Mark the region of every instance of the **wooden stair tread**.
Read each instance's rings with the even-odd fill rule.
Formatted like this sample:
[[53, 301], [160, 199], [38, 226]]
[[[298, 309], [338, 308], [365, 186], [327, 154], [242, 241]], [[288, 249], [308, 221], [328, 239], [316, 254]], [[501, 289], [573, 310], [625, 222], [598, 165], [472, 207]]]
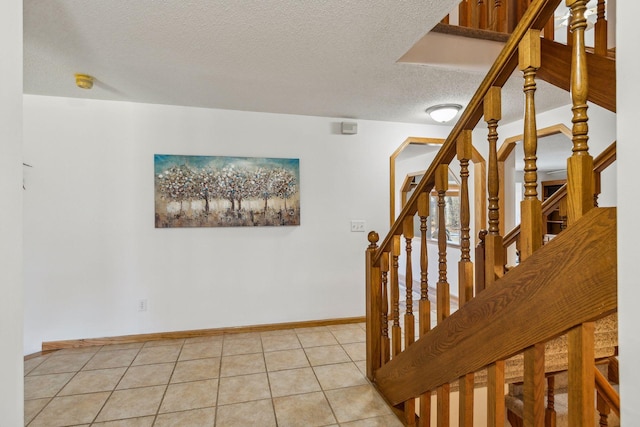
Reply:
[[[568, 426], [568, 375], [566, 370], [555, 375], [554, 398], [554, 409], [556, 413], [556, 427], [561, 427]], [[505, 395], [505, 407], [519, 417], [523, 418], [523, 384], [509, 384], [509, 393]], [[620, 418], [612, 411], [608, 417], [608, 423], [609, 427], [620, 427]], [[605, 377], [607, 376], [608, 364], [597, 364], [596, 366]], [[598, 425], [599, 419], [599, 414], [595, 413], [595, 425]], [[619, 394], [619, 385], [615, 384], [612, 386]], [[545, 407], [547, 404], [547, 399], [545, 394]]]

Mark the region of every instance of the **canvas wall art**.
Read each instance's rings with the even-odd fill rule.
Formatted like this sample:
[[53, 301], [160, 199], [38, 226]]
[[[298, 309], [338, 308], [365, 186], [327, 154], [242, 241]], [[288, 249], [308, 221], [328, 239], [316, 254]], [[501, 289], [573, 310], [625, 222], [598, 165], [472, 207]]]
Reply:
[[235, 157], [171, 155], [155, 154], [154, 159], [155, 189], [155, 228], [191, 227], [270, 226], [292, 226], [300, 224], [300, 204], [299, 159]]

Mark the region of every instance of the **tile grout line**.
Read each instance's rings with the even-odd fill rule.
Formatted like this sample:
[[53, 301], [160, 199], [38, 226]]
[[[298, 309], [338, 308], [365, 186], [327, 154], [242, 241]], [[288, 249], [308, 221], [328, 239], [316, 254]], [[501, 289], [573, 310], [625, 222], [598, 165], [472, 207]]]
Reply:
[[[343, 329], [332, 330], [324, 326], [321, 330], [298, 332], [294, 329], [291, 336], [295, 336], [296, 344], [303, 353], [315, 380], [319, 386], [325, 401], [328, 405], [336, 425], [339, 423], [334, 407], [330, 403], [325, 390], [320, 383], [318, 376], [307, 353], [307, 347], [303, 346], [300, 335], [306, 332], [330, 332], [330, 336], [336, 341], [336, 345], [347, 357], [346, 362], [324, 363], [317, 366], [323, 366], [338, 365], [347, 362], [355, 368], [361, 377], [363, 374], [356, 364], [355, 356], [350, 355], [344, 346], [347, 344], [356, 344], [362, 341], [347, 342], [343, 343], [337, 338]], [[157, 346], [146, 347], [147, 341], [138, 348], [135, 355], [125, 368], [126, 368], [93, 419], [92, 424], [97, 422], [97, 419], [123, 380], [126, 375], [134, 365], [135, 361], [140, 355], [145, 348], [161, 347]], [[176, 372], [177, 366], [185, 350], [186, 340], [182, 340], [178, 354], [173, 363], [172, 371], [166, 384], [161, 398], [153, 416], [152, 424], [156, 423], [160, 414], [160, 409], [166, 398], [171, 381]], [[277, 427], [279, 425], [275, 406], [270, 373], [267, 367], [265, 346], [263, 334], [258, 334], [260, 341], [261, 358], [264, 365], [264, 370], [267, 380], [274, 419]], [[225, 341], [223, 338], [220, 348], [220, 361], [217, 368], [218, 384], [216, 392], [215, 415], [214, 425], [218, 425], [219, 420], [218, 415], [220, 391], [220, 384], [222, 365], [222, 359], [224, 352]], [[105, 346], [101, 346], [79, 369], [74, 372], [72, 376], [58, 391], [54, 397], [60, 397], [59, 394], [80, 372], [86, 372], [82, 370], [99, 354], [104, 350]], [[40, 414], [51, 402], [54, 398], [48, 398], [50, 399], [40, 411], [35, 415], [30, 423], [37, 418]], [[48, 357], [30, 370], [25, 377], [48, 359]], [[197, 408], [191, 408], [173, 412], [187, 412]], [[156, 364], [154, 363], [148, 363], [134, 366], [146, 366]], [[199, 355], [194, 360], [209, 358]], [[354, 330], [362, 331], [362, 326], [358, 325]], [[322, 345], [315, 345], [308, 348], [323, 347]], [[351, 386], [342, 386], [337, 389], [347, 388]], [[108, 368], [97, 368], [89, 371], [101, 369], [110, 369]], [[293, 395], [308, 394], [306, 393], [296, 393]], [[295, 349], [286, 348], [283, 350], [297, 350]], [[349, 341], [349, 337], [343, 338], [344, 340]], [[376, 418], [372, 416], [363, 419]], [[137, 415], [134, 418], [140, 417], [144, 415]], [[329, 345], [332, 346], [335, 344], [326, 344], [325, 347]], [[334, 425], [333, 421], [332, 423], [326, 425]], [[134, 389], [140, 387], [131, 387]]]
[[165, 388], [161, 399], [156, 410], [152, 424], [152, 427], [156, 423], [159, 413], [160, 409], [165, 398], [170, 384], [174, 374], [185, 344], [186, 340], [183, 340], [179, 351], [175, 361], [173, 367], [171, 374], [169, 377], [167, 384]]
[[[339, 425], [339, 421], [334, 409], [333, 406], [327, 396], [326, 391], [322, 386], [316, 372], [312, 366], [312, 370], [320, 387], [324, 397], [330, 409], [334, 419], [337, 424]], [[342, 350], [343, 352], [344, 350], [337, 339], [330, 329], [329, 331], [336, 341]]]
[[[75, 371], [75, 372], [63, 386], [56, 392], [54, 396], [50, 398], [49, 402], [41, 408], [28, 424], [30, 426], [44, 410], [49, 404], [51, 404], [56, 397], [62, 397], [58, 395], [77, 375], [93, 358], [99, 352], [102, 347], [102, 345], [79, 369]], [[49, 357], [44, 361], [37, 366], [39, 366], [46, 361], [50, 360], [50, 358], [56, 353], [52, 353], [50, 357]], [[56, 373], [51, 373], [54, 374]], [[84, 393], [87, 394], [89, 393]]]
[[265, 372], [267, 379], [267, 381], [269, 388], [271, 407], [273, 412], [273, 416], [276, 427], [278, 427], [278, 422], [275, 408], [273, 392], [271, 385], [271, 380], [267, 366], [265, 354], [264, 344], [262, 340], [263, 337], [261, 333], [260, 340], [262, 352], [262, 357], [264, 364], [265, 368]]
[[[116, 391], [118, 386], [129, 370], [135, 360], [138, 356], [140, 352], [144, 347], [144, 343], [138, 350], [138, 351], [129, 364], [122, 375], [119, 380], [109, 394], [109, 395], [98, 411], [94, 417], [92, 423], [91, 421], [90, 425], [94, 425], [98, 417], [115, 391]], [[98, 351], [100, 352], [104, 346]]]
[[[70, 381], [74, 378], [78, 371], [76, 371], [76, 373], [70, 377], [68, 381], [58, 390], [54, 396], [50, 397], [48, 402], [36, 413], [26, 426], [31, 425], [33, 421], [37, 419], [37, 418], [44, 410], [54, 399], [62, 389], [68, 385]], [[54, 355], [56, 353], [52, 353], [47, 359], [43, 361], [35, 368], [30, 371], [31, 372], [36, 369], [39, 366], [46, 361], [50, 359], [50, 357]], [[24, 376], [28, 376], [28, 374]], [[38, 375], [34, 375], [32, 376], [36, 376]], [[45, 375], [47, 374], [42, 374]]]
[[221, 377], [222, 360], [224, 352], [225, 338], [224, 333], [222, 336], [220, 354], [218, 368], [218, 382], [216, 392], [216, 401], [214, 413], [214, 423], [213, 427], [215, 427], [218, 423], [218, 411], [219, 407], [220, 389], [221, 382], [222, 376]]

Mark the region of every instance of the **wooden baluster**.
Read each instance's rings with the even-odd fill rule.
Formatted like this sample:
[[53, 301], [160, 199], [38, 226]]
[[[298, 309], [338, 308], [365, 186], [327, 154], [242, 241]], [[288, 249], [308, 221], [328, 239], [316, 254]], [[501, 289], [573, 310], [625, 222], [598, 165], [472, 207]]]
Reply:
[[[409, 216], [404, 219], [403, 226], [403, 234], [405, 238], [406, 246], [406, 267], [405, 278], [406, 298], [406, 309], [404, 319], [405, 350], [415, 341], [415, 318], [413, 312], [413, 306], [412, 287], [413, 281], [412, 258], [412, 242], [414, 235], [414, 220], [413, 216]], [[410, 399], [404, 403], [405, 418], [409, 426], [415, 425], [415, 399]]]
[[471, 20], [470, 21], [471, 9], [469, 3], [470, 0], [462, 0], [459, 5], [458, 9], [459, 21], [458, 25], [462, 27], [469, 27]]
[[389, 312], [388, 293], [388, 284], [389, 258], [390, 254], [387, 252], [383, 252], [381, 259], [382, 283], [382, 320], [382, 336], [381, 351], [382, 353], [381, 358], [382, 366], [390, 361], [390, 350], [389, 327], [389, 320], [388, 316]]
[[428, 292], [428, 264], [427, 241], [427, 221], [429, 214], [429, 194], [425, 192], [418, 197], [418, 214], [420, 218], [421, 245], [420, 258], [420, 266], [421, 274], [420, 279], [421, 289], [421, 296], [419, 304], [419, 320], [420, 336], [425, 335], [431, 328], [431, 310]]
[[392, 316], [392, 343], [391, 353], [393, 358], [402, 351], [401, 346], [401, 329], [399, 321], [400, 317], [399, 302], [399, 290], [398, 269], [399, 267], [398, 258], [400, 254], [400, 236], [393, 236], [391, 252], [392, 259], [390, 275], [391, 283]]
[[547, 406], [545, 412], [545, 427], [556, 427], [556, 423], [555, 398], [555, 377], [552, 375], [547, 378]]
[[[439, 277], [437, 285], [437, 320], [439, 324], [446, 319], [450, 314], [450, 295], [449, 284], [447, 280], [447, 243], [445, 211], [445, 196], [448, 189], [448, 176], [449, 172], [448, 165], [439, 165], [436, 171], [435, 178], [435, 187], [438, 194], [438, 247]], [[448, 427], [450, 415], [450, 384], [445, 384], [437, 388], [437, 413], [438, 427]]]
[[595, 26], [595, 41], [594, 39], [595, 47], [595, 53], [599, 55], [607, 55], [608, 45], [607, 35], [608, 31], [608, 25], [607, 21], [605, 17], [605, 0], [598, 0], [597, 7], [597, 20]]
[[488, 0], [485, 2], [486, 6], [487, 24], [486, 29], [492, 31], [496, 31], [496, 21], [495, 0]]
[[478, 13], [478, 23], [477, 28], [482, 29], [487, 29], [487, 6], [484, 0], [479, 0], [477, 1], [478, 9], [477, 7]]
[[[501, 118], [501, 91], [499, 87], [491, 87], [484, 98], [484, 119], [488, 125], [489, 158], [488, 173], [488, 215], [489, 229], [485, 241], [485, 286], [488, 288], [494, 284], [497, 279], [504, 275], [504, 251], [502, 237], [499, 233], [499, 178], [497, 158], [497, 143], [498, 135], [497, 130], [498, 122]], [[505, 414], [504, 383], [505, 377], [504, 373], [505, 361], [497, 361], [487, 367], [488, 383], [487, 391], [488, 395], [487, 426], [492, 427], [503, 427]]]
[[543, 31], [543, 35], [545, 39], [550, 41], [554, 41], [555, 37], [555, 19], [553, 15], [545, 25]]
[[517, 0], [517, 18], [516, 22], [518, 22], [521, 20], [529, 5], [529, 1], [527, 0]]
[[485, 243], [486, 235], [489, 233], [485, 230], [481, 230], [478, 234], [479, 242], [475, 249], [476, 272], [475, 273], [475, 294], [477, 295], [481, 292], [486, 288], [485, 283], [485, 254], [486, 248]]
[[594, 365], [595, 356], [594, 351], [594, 322], [587, 322], [570, 330], [568, 334], [568, 404], [568, 426], [582, 426], [593, 425], [594, 419], [594, 386], [595, 382]]
[[537, 136], [535, 102], [536, 83], [535, 78], [536, 72], [540, 65], [540, 31], [530, 29], [519, 45], [519, 67], [524, 75], [525, 108], [524, 119], [524, 134], [523, 138], [524, 158], [524, 199], [521, 203], [521, 228], [519, 242], [520, 258], [522, 262], [541, 247], [543, 238], [541, 202], [537, 192], [537, 167], [536, 163], [537, 145]]
[[597, 396], [597, 402], [596, 406], [599, 413], [599, 427], [608, 427], [608, 417], [611, 411], [610, 407], [606, 401], [598, 391]]
[[[458, 266], [459, 296], [459, 309], [473, 298], [473, 279], [474, 271], [470, 256], [470, 209], [468, 183], [469, 173], [469, 162], [472, 156], [472, 130], [463, 130], [457, 140], [457, 157], [460, 163], [460, 175], [461, 179], [460, 192], [461, 256]], [[473, 427], [474, 376], [473, 372], [459, 378], [459, 427]]]
[[459, 264], [458, 274], [459, 280], [459, 299], [460, 307], [471, 300], [473, 297], [473, 266], [470, 255], [471, 250], [470, 221], [470, 211], [469, 188], [468, 180], [469, 176], [469, 165], [472, 155], [472, 130], [464, 130], [457, 139], [457, 156], [460, 163], [460, 175], [461, 179], [460, 192], [460, 214], [461, 236], [460, 240], [461, 252], [461, 258]]
[[558, 212], [559, 210], [559, 215], [562, 221], [562, 224], [560, 225], [560, 229], [563, 230], [567, 228], [568, 208], [567, 201], [566, 197], [560, 201]]
[[487, 401], [488, 405], [487, 412], [487, 426], [492, 427], [504, 427], [505, 411], [504, 384], [505, 384], [505, 361], [496, 361], [495, 363], [491, 364], [487, 367]]
[[449, 15], [446, 15], [441, 21], [442, 24], [449, 24], [450, 19]]
[[501, 32], [507, 32], [506, 27], [506, 6], [504, 6], [502, 0], [495, 0], [494, 7], [494, 16], [495, 16], [494, 20], [495, 24], [494, 27], [494, 31]]
[[484, 119], [488, 125], [489, 158], [488, 163], [488, 221], [489, 225], [488, 234], [485, 239], [485, 286], [489, 287], [499, 278], [503, 276], [504, 272], [504, 251], [502, 237], [499, 233], [499, 177], [497, 157], [497, 143], [498, 135], [497, 130], [498, 122], [501, 118], [501, 88], [497, 87], [491, 87], [484, 99]]
[[413, 304], [412, 289], [413, 281], [412, 258], [412, 243], [414, 235], [414, 218], [411, 216], [405, 218], [403, 224], [403, 233], [405, 238], [406, 246], [406, 256], [405, 285], [406, 291], [406, 309], [404, 318], [405, 334], [405, 348], [409, 347], [415, 340], [415, 318], [413, 312]]
[[[418, 214], [420, 218], [421, 247], [420, 256], [420, 268], [421, 274], [420, 278], [421, 290], [421, 297], [419, 303], [419, 331], [421, 337], [427, 334], [431, 328], [431, 310], [428, 292], [428, 279], [427, 275], [428, 267], [427, 238], [427, 221], [429, 214], [429, 197], [428, 193], [421, 193], [418, 198]], [[430, 426], [431, 407], [431, 394], [428, 390], [420, 396], [420, 427], [426, 427]]]
[[573, 105], [572, 133], [573, 149], [573, 155], [567, 160], [567, 184], [568, 218], [569, 226], [593, 208], [593, 159], [588, 152], [588, 124], [587, 107], [588, 84], [587, 67], [584, 34], [587, 24], [585, 16], [587, 0], [567, 0], [566, 5], [571, 8], [571, 17], [570, 28], [573, 42], [572, 55], [571, 84], [571, 93]]
[[380, 349], [381, 341], [381, 313], [380, 298], [381, 280], [380, 265], [373, 265], [373, 259], [377, 250], [377, 243], [379, 239], [379, 234], [372, 230], [368, 235], [369, 245], [366, 252], [366, 342], [367, 377], [373, 382], [376, 370], [381, 367]]
[[447, 243], [445, 211], [445, 198], [448, 187], [448, 174], [449, 172], [448, 165], [439, 165], [436, 172], [435, 181], [436, 190], [438, 194], [438, 246], [439, 278], [437, 284], [437, 320], [439, 324], [450, 315], [450, 295], [449, 284], [447, 280]]
[[544, 403], [545, 393], [545, 371], [544, 366], [545, 356], [544, 352], [545, 348], [545, 344], [537, 344], [525, 350], [524, 355], [524, 418], [523, 416], [524, 425], [529, 426], [544, 427], [545, 423], [545, 415], [546, 411]]
[[476, 0], [468, 0], [469, 16], [469, 27], [474, 28], [479, 28], [479, 10], [478, 1]]

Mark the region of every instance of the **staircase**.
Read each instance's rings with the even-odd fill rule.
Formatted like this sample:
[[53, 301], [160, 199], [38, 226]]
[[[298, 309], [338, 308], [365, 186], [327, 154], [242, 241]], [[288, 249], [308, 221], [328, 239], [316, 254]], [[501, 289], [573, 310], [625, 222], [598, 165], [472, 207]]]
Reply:
[[[619, 399], [611, 376], [596, 368], [617, 355], [617, 274], [616, 209], [596, 207], [601, 171], [615, 160], [615, 143], [595, 160], [589, 153], [587, 100], [604, 99], [597, 102], [615, 111], [615, 83], [604, 88], [595, 98], [589, 84], [596, 56], [615, 68], [615, 59], [608, 50], [598, 46], [588, 53], [584, 41], [586, 0], [566, 0], [571, 12], [569, 45], [558, 48], [570, 56], [554, 55], [558, 67], [570, 70], [551, 77], [542, 70], [550, 63], [544, 56], [552, 42], [541, 38], [541, 29], [550, 34], [548, 23], [560, 0], [536, 0], [527, 5], [500, 54], [389, 231], [381, 241], [377, 232], [371, 232], [366, 253], [367, 375], [406, 425], [430, 426], [433, 417], [439, 426], [449, 426], [452, 384], [459, 394], [459, 426], [485, 425], [502, 427], [508, 418], [512, 425], [555, 426], [617, 425], [610, 413], [619, 414]], [[563, 190], [543, 205], [537, 192], [536, 79], [542, 76], [566, 85], [571, 90], [573, 155], [567, 160], [567, 185]], [[505, 237], [500, 234], [500, 174], [497, 155], [498, 125], [501, 118], [501, 88], [517, 67], [523, 74], [524, 110], [525, 196], [521, 206], [520, 226]], [[451, 314], [448, 272], [445, 201], [448, 188], [449, 163], [460, 162], [460, 259], [458, 263], [458, 310]], [[489, 145], [486, 189], [487, 213], [480, 195], [469, 196], [469, 169], [474, 143]], [[438, 277], [434, 285], [427, 278], [428, 262], [426, 236], [431, 191], [438, 195]], [[552, 203], [561, 204], [566, 212], [567, 228], [543, 246], [542, 217]], [[470, 221], [472, 209], [476, 218], [486, 215], [488, 226], [473, 262], [471, 254], [472, 236]], [[412, 253], [416, 218], [419, 225], [419, 296], [414, 313]], [[506, 246], [516, 243], [521, 262], [514, 268], [506, 268]], [[486, 389], [486, 415], [473, 411], [478, 386]], [[473, 132], [482, 117], [488, 130], [486, 142], [472, 141]], [[429, 288], [435, 288], [436, 326], [432, 326]], [[400, 278], [403, 271], [406, 297], [401, 301]], [[491, 15], [500, 16], [496, 1]], [[398, 265], [404, 248], [405, 266]], [[564, 399], [567, 411], [559, 410]]]

